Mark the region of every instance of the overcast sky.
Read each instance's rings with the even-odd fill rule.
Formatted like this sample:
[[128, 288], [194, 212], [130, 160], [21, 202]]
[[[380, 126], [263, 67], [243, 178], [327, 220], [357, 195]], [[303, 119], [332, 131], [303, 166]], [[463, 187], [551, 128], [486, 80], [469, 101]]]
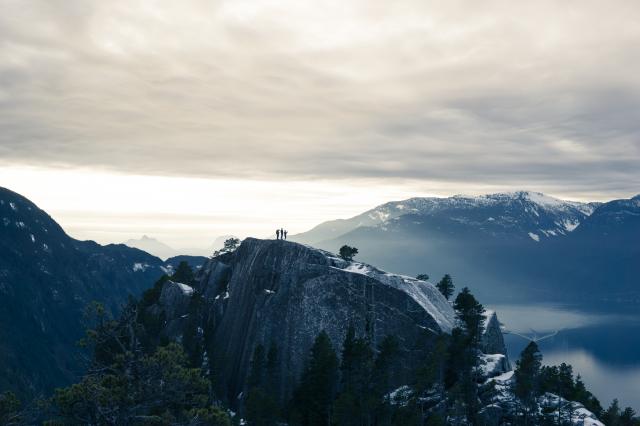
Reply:
[[270, 1], [0, 0], [0, 185], [19, 191], [52, 213], [74, 236], [108, 242], [151, 233], [177, 245], [205, 245], [218, 234], [261, 235], [282, 224], [296, 233], [326, 219], [349, 216], [380, 203], [411, 196], [490, 192], [526, 188], [572, 199], [599, 200], [629, 196], [640, 192], [640, 11], [639, 1], [452, 1], [402, 0]]

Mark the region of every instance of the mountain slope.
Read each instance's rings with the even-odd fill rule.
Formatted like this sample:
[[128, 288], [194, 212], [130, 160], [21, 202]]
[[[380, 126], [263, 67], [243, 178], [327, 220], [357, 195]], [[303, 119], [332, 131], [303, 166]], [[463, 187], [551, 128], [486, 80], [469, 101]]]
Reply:
[[[457, 196], [443, 199], [419, 198], [385, 204], [354, 218], [339, 222], [339, 227], [330, 222], [318, 226], [307, 233], [293, 236], [292, 240], [303, 241], [314, 240], [315, 245], [328, 250], [336, 250], [343, 244], [355, 245], [360, 251], [359, 257], [386, 269], [411, 274], [428, 273], [434, 278], [450, 272], [459, 285], [470, 285], [482, 299], [494, 302], [541, 300], [603, 298], [607, 290], [623, 294], [640, 290], [633, 278], [636, 270], [637, 244], [633, 243], [640, 235], [635, 224], [637, 199], [613, 201], [609, 203], [579, 203], [562, 201], [536, 192], [520, 192], [473, 197]], [[607, 271], [613, 271], [617, 281], [614, 286], [607, 285]], [[584, 280], [596, 293], [586, 294], [578, 290], [585, 288]], [[334, 233], [345, 232], [338, 236]]]
[[101, 301], [109, 311], [116, 312], [130, 295], [138, 295], [164, 273], [162, 261], [140, 250], [120, 245], [102, 246], [91, 241], [79, 241], [69, 237], [52, 218], [27, 199], [7, 189], [0, 188], [0, 390], [11, 389], [23, 395], [32, 395], [50, 391], [53, 387], [68, 383], [85, 368], [80, 361], [81, 353], [75, 342], [83, 335], [83, 308], [93, 300]]
[[546, 245], [545, 256], [540, 256], [541, 268], [537, 271], [541, 280], [548, 281], [569, 294], [596, 294], [607, 299], [623, 301], [627, 303], [640, 303], [640, 218], [640, 195], [630, 199], [614, 200], [601, 205], [573, 232], [565, 238]]

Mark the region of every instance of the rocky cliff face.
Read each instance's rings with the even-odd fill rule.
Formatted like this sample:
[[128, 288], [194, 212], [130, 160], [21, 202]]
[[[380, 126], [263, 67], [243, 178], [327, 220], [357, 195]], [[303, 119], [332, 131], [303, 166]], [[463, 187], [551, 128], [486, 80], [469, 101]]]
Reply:
[[[386, 273], [364, 264], [344, 261], [329, 253], [292, 242], [248, 238], [235, 252], [212, 259], [200, 269], [197, 275], [196, 293], [203, 296], [207, 311], [205, 328], [210, 340], [211, 355], [218, 367], [217, 378], [229, 399], [236, 399], [244, 390], [253, 350], [259, 344], [277, 346], [281, 381], [273, 391], [283, 400], [289, 397], [302, 370], [314, 338], [323, 330], [327, 332], [338, 352], [350, 323], [359, 336], [368, 335], [376, 346], [386, 335], [394, 335], [399, 339], [406, 365], [412, 365], [412, 359], [429, 350], [438, 333], [450, 331], [454, 323], [454, 314], [450, 305], [431, 284], [411, 278]], [[172, 316], [181, 316], [187, 313], [177, 309]], [[175, 283], [166, 283], [166, 292], [170, 286], [175, 291]], [[398, 383], [406, 382], [406, 377], [399, 376]]]

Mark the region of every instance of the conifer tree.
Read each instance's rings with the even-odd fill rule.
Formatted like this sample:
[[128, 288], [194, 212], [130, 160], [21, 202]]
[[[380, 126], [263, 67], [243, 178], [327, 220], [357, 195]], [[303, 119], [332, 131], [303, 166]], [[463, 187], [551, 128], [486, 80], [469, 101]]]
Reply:
[[454, 308], [456, 312], [456, 316], [463, 326], [466, 333], [470, 340], [471, 345], [477, 347], [484, 330], [484, 315], [485, 309], [475, 298], [466, 286], [458, 295], [454, 303]]
[[603, 414], [602, 421], [608, 426], [620, 426], [620, 416], [621, 412], [618, 400], [614, 399], [611, 404]]
[[292, 405], [292, 423], [304, 426], [325, 426], [330, 424], [332, 420], [332, 405], [337, 391], [338, 379], [338, 359], [332, 344], [326, 332], [322, 331], [316, 338], [310, 352], [310, 358], [302, 375], [299, 385], [294, 394]]
[[447, 300], [453, 295], [455, 287], [452, 279], [449, 274], [445, 274], [443, 277], [436, 285], [438, 289], [443, 295]]
[[192, 283], [194, 280], [194, 274], [192, 269], [186, 261], [181, 261], [176, 269], [175, 273], [171, 276], [171, 280], [176, 282], [188, 284]]
[[265, 356], [265, 349], [262, 344], [258, 344], [254, 350], [251, 365], [250, 373], [247, 381], [248, 389], [246, 404], [246, 418], [249, 424], [253, 426], [271, 426], [275, 425], [278, 417], [279, 408], [275, 399], [269, 391], [267, 384], [268, 377], [271, 375], [270, 364], [274, 362], [273, 355], [271, 349], [266, 359]]
[[457, 318], [461, 328], [452, 333], [452, 349], [451, 357], [455, 364], [453, 368], [454, 374], [449, 373], [449, 377], [455, 377], [456, 392], [454, 392], [456, 404], [453, 405], [458, 407], [460, 400], [469, 421], [475, 422], [478, 411], [478, 390], [477, 381], [480, 341], [484, 328], [484, 308], [475, 298], [466, 286], [457, 296], [454, 303]]
[[336, 404], [336, 420], [339, 424], [356, 425], [368, 422], [374, 405], [371, 387], [371, 382], [373, 363], [373, 351], [368, 340], [364, 338], [355, 338], [355, 329], [351, 325], [348, 329], [343, 345], [342, 358], [340, 369], [342, 374], [341, 381], [341, 391]]
[[520, 400], [524, 408], [524, 419], [526, 425], [535, 417], [536, 403], [536, 398], [539, 393], [539, 381], [542, 358], [541, 354], [536, 343], [531, 341], [521, 354], [520, 358], [517, 362], [515, 372], [514, 370], [515, 384], [514, 393]]

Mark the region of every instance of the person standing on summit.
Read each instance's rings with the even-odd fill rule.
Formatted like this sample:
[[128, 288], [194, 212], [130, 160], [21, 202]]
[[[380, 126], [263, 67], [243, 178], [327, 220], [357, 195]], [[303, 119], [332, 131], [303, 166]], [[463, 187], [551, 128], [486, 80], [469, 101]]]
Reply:
[[280, 235], [281, 239], [284, 239], [284, 230], [282, 227], [280, 230]]
[[287, 239], [287, 235], [288, 231], [286, 230], [284, 230], [284, 239], [286, 240]]
[[280, 229], [277, 229], [276, 232], [276, 239], [279, 240], [280, 238], [280, 233], [281, 233]]

